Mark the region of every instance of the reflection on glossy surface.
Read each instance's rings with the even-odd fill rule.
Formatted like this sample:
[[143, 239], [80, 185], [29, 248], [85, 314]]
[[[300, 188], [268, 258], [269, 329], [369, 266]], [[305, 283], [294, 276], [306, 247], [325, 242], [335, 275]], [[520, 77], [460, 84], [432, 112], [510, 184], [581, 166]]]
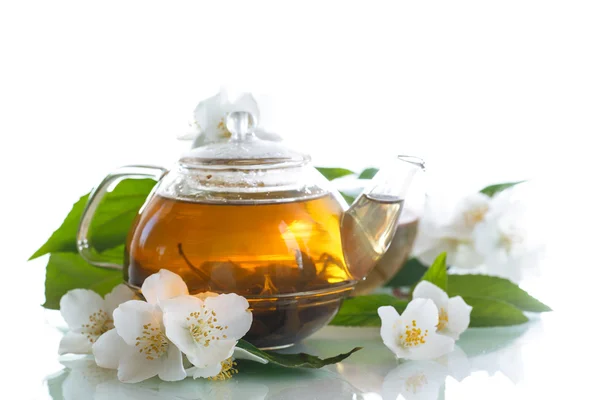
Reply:
[[447, 370], [440, 364], [434, 361], [414, 361], [401, 364], [387, 374], [384, 380], [382, 388], [382, 394], [383, 400], [395, 400], [400, 396], [401, 399], [430, 400], [436, 400], [445, 381], [447, 374]]
[[180, 382], [164, 382], [155, 378], [136, 384], [127, 384], [119, 382], [115, 371], [98, 367], [92, 359], [88, 357], [65, 361], [60, 361], [67, 367], [62, 372], [48, 379], [49, 392], [53, 400], [79, 400], [83, 399], [106, 400], [144, 400], [148, 399], [165, 400], [224, 399], [264, 400], [268, 392], [268, 387], [258, 382], [241, 382], [234, 379], [227, 382], [215, 382], [204, 380], [187, 379]]
[[536, 321], [526, 325], [508, 328], [473, 329], [466, 332], [453, 352], [447, 355], [431, 361], [397, 361], [381, 342], [377, 329], [361, 328], [328, 328], [316, 337], [287, 351], [328, 355], [345, 351], [349, 345], [362, 344], [365, 348], [343, 362], [321, 370], [294, 370], [242, 360], [239, 365], [240, 373], [230, 380], [221, 382], [187, 379], [180, 382], [163, 382], [155, 378], [136, 384], [125, 384], [117, 381], [116, 372], [97, 367], [91, 357], [62, 359], [65, 370], [48, 378], [48, 392], [53, 400], [71, 400], [88, 399], [101, 400], [142, 399], [171, 400], [226, 399], [260, 400], [271, 399], [322, 399], [326, 400], [347, 399], [398, 399], [415, 400], [444, 398], [447, 379], [463, 383], [473, 372], [486, 371], [491, 377], [500, 372], [514, 382], [518, 381], [520, 372], [519, 365], [521, 344], [518, 339], [531, 327], [535, 327]]

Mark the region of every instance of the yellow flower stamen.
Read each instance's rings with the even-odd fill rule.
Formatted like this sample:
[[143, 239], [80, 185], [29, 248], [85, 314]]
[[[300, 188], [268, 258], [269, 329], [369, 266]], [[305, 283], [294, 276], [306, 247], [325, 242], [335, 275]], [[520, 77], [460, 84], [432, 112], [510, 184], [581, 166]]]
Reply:
[[475, 208], [464, 213], [463, 216], [465, 220], [466, 225], [470, 227], [474, 227], [478, 223], [482, 221], [489, 210], [489, 206], [486, 205]]
[[114, 328], [114, 324], [112, 319], [111, 319], [106, 311], [101, 309], [89, 315], [89, 322], [81, 325], [82, 330], [89, 342], [94, 343], [99, 336], [108, 331]]
[[405, 386], [407, 391], [413, 393], [411, 394], [416, 394], [421, 388], [422, 387], [428, 383], [427, 377], [422, 373], [415, 375], [408, 378], [405, 382]]
[[213, 381], [221, 381], [229, 379], [235, 374], [239, 372], [235, 367], [237, 364], [231, 357], [221, 362], [222, 367], [221, 372], [217, 375], [213, 377], [207, 378]]
[[153, 360], [162, 356], [166, 353], [168, 346], [168, 341], [163, 331], [158, 327], [155, 326], [151, 323], [143, 326], [142, 336], [136, 338], [136, 342], [135, 346], [139, 348], [139, 353], [142, 353], [146, 355], [146, 359]]
[[217, 128], [220, 132], [221, 136], [227, 138], [231, 137], [231, 133], [228, 131], [224, 118], [221, 118], [220, 122], [218, 123]]
[[215, 312], [206, 308], [204, 304], [200, 309], [202, 310], [190, 313], [186, 320], [189, 321], [188, 329], [194, 341], [198, 344], [208, 347], [213, 340], [227, 339], [227, 335], [222, 334], [223, 330], [228, 328], [228, 326], [217, 325], [217, 317]]
[[448, 322], [448, 315], [447, 311], [443, 308], [440, 308], [439, 313], [439, 320], [437, 325], [437, 329], [438, 331], [443, 329], [447, 326]]
[[422, 331], [423, 330], [416, 325], [416, 320], [412, 320], [412, 326], [406, 325], [405, 329], [403, 334], [399, 335], [399, 344], [403, 347], [415, 347], [426, 343], [426, 339], [425, 339], [428, 335], [428, 330]]

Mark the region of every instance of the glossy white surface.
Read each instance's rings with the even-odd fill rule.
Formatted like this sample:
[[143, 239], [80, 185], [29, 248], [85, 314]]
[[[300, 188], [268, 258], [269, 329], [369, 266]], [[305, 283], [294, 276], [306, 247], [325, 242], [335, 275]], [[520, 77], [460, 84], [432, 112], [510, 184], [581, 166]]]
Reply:
[[[574, 273], [575, 264], [571, 264], [571, 270], [547, 268], [542, 276], [523, 283], [534, 293], [553, 307], [556, 311], [540, 315], [531, 315], [531, 321], [525, 325], [502, 328], [470, 329], [462, 335], [455, 353], [434, 362], [397, 362], [381, 342], [377, 328], [347, 328], [327, 327], [291, 351], [302, 351], [323, 356], [332, 356], [358, 346], [365, 347], [341, 363], [319, 370], [288, 370], [251, 363], [240, 364], [240, 373], [228, 382], [212, 382], [188, 379], [178, 383], [169, 383], [152, 380], [134, 385], [122, 384], [117, 381], [114, 372], [100, 369], [88, 360], [59, 359], [56, 353], [60, 336], [61, 316], [55, 311], [46, 311], [38, 306], [42, 275], [26, 270], [32, 266], [23, 265], [13, 274], [23, 280], [29, 275], [36, 291], [33, 296], [13, 300], [19, 307], [6, 306], [6, 320], [12, 318], [11, 330], [3, 329], [4, 352], [10, 362], [3, 365], [3, 391], [25, 399], [112, 399], [387, 399], [507, 399], [554, 398], [558, 394], [572, 398], [594, 398], [598, 348], [596, 315], [588, 302], [592, 293], [594, 272], [590, 271], [589, 278], [567, 285], [560, 285], [567, 273]], [[560, 252], [549, 251], [556, 254], [555, 262], [569, 264], [559, 257]], [[585, 264], [578, 264], [578, 273], [586, 269]]]
[[[304, 351], [324, 357], [347, 351], [358, 345], [365, 348], [341, 363], [319, 370], [285, 370], [252, 364], [241, 365], [239, 374], [229, 382], [186, 381], [178, 383], [166, 383], [153, 380], [136, 385], [119, 384], [112, 372], [99, 369], [83, 361], [61, 364], [57, 352], [62, 322], [59, 312], [42, 309], [45, 257], [25, 263], [31, 246], [9, 246], [0, 295], [3, 306], [3, 321], [0, 331], [2, 347], [2, 393], [9, 397], [23, 399], [220, 399], [394, 399], [398, 398], [415, 399], [515, 399], [548, 398], [560, 395], [570, 398], [594, 398], [598, 355], [598, 312], [597, 308], [598, 262], [595, 256], [596, 198], [592, 191], [584, 192], [573, 183], [566, 187], [563, 212], [556, 213], [556, 204], [549, 201], [555, 186], [532, 185], [529, 189], [524, 185], [522, 197], [530, 206], [535, 228], [542, 230], [546, 251], [521, 286], [552, 307], [554, 312], [532, 316], [528, 324], [511, 328], [469, 329], [457, 343], [460, 348], [447, 359], [436, 363], [397, 362], [381, 342], [377, 330], [372, 328], [326, 328], [292, 351]], [[64, 203], [62, 197], [52, 201]]]
[[182, 382], [169, 383], [154, 379], [138, 384], [123, 384], [117, 381], [115, 372], [96, 367], [89, 359], [64, 358], [65, 370], [48, 365], [46, 382], [28, 380], [29, 384], [41, 385], [38, 398], [58, 400], [92, 399], [310, 399], [464, 399], [541, 398], [555, 394], [561, 390], [572, 398], [586, 395], [586, 387], [593, 377], [592, 371], [568, 362], [566, 351], [579, 352], [578, 343], [572, 343], [559, 351], [573, 328], [565, 325], [557, 312], [537, 318], [525, 325], [506, 328], [474, 329], [467, 331], [458, 343], [459, 347], [452, 354], [435, 361], [397, 362], [381, 342], [376, 328], [327, 328], [292, 351], [301, 351], [326, 356], [346, 351], [359, 344], [365, 348], [343, 362], [320, 370], [288, 370], [246, 362], [240, 365], [240, 373], [230, 381], [216, 382], [188, 379]]

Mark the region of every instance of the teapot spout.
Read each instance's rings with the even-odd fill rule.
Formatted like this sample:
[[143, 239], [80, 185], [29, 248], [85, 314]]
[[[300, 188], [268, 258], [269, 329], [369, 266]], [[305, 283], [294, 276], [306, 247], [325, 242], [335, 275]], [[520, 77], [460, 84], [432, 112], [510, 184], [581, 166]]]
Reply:
[[424, 162], [420, 158], [409, 156], [399, 156], [383, 168], [374, 176], [369, 185], [356, 199], [342, 217], [341, 224], [341, 236], [344, 255], [349, 272], [353, 279], [357, 281], [363, 280], [387, 250], [394, 236], [399, 218], [401, 214], [408, 189], [415, 175], [420, 171], [424, 171]]

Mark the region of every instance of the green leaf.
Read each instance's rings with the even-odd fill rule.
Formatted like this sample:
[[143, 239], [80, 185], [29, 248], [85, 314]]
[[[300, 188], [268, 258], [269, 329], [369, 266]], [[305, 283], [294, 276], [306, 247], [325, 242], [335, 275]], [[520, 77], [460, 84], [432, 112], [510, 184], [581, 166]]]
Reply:
[[510, 304], [502, 301], [483, 297], [462, 296], [466, 303], [473, 307], [471, 314], [470, 327], [485, 327], [506, 326], [522, 324], [528, 321], [528, 319], [521, 310]]
[[376, 175], [379, 170], [378, 168], [365, 168], [360, 174], [358, 178], [359, 179], [371, 179]]
[[344, 176], [355, 174], [353, 171], [343, 168], [334, 168], [320, 167], [315, 168], [329, 180], [333, 180]]
[[345, 199], [348, 204], [349, 205], [350, 205], [355, 201], [356, 197], [345, 193], [344, 192], [340, 192], [340, 193], [344, 199]]
[[125, 245], [121, 245], [114, 248], [106, 250], [100, 253], [101, 259], [110, 262], [117, 264], [123, 265], [125, 253]]
[[124, 244], [132, 224], [140, 209], [145, 202], [148, 196], [156, 184], [156, 181], [149, 179], [129, 179], [121, 182], [111, 193], [107, 193], [99, 205], [96, 213], [90, 227], [90, 242], [96, 250], [101, 252]]
[[448, 275], [448, 295], [452, 297], [457, 295], [464, 296], [468, 296], [485, 297], [503, 301], [525, 311], [536, 312], [542, 312], [551, 311], [551, 308], [533, 297], [513, 283], [507, 279], [485, 275]]
[[[128, 179], [120, 182], [112, 192], [106, 194], [99, 206], [90, 227], [90, 243], [99, 251], [109, 249], [124, 243], [130, 227], [133, 220], [154, 186], [156, 182], [149, 179]], [[77, 252], [76, 243], [76, 236], [80, 220], [89, 196], [85, 195], [76, 202], [62, 224], [40, 248], [31, 256], [30, 260], [48, 253], [59, 252]]]
[[385, 286], [388, 287], [393, 287], [393, 288], [406, 286], [407, 287], [412, 286], [422, 279], [424, 275], [428, 270], [427, 266], [423, 264], [416, 258], [410, 258], [401, 269]]
[[345, 359], [355, 352], [361, 349], [361, 347], [356, 347], [350, 351], [330, 358], [322, 359], [315, 356], [304, 353], [292, 354], [282, 354], [269, 351], [263, 351], [243, 340], [239, 340], [237, 347], [247, 351], [252, 354], [268, 361], [269, 363], [288, 368], [320, 368], [324, 366], [337, 363]]
[[421, 280], [429, 281], [445, 291], [447, 290], [448, 282], [447, 271], [446, 258], [446, 254], [447, 253], [443, 252], [435, 259], [433, 263], [426, 272]]
[[[377, 309], [381, 306], [391, 305], [395, 307], [399, 313], [403, 312], [407, 305], [407, 302], [385, 294], [359, 296], [345, 300], [336, 317], [332, 320], [331, 325], [346, 326], [365, 326], [376, 327], [381, 325], [380, 319], [377, 313]], [[484, 297], [464, 296], [465, 302], [473, 307], [471, 314], [471, 318], [470, 327], [481, 327], [504, 326], [521, 324], [527, 322], [528, 320], [521, 310], [510, 304], [502, 301]]]
[[524, 180], [522, 181], [510, 182], [506, 183], [496, 184], [488, 186], [481, 190], [480, 189], [480, 193], [482, 193], [490, 197], [492, 197], [496, 194], [504, 190], [512, 187], [518, 184], [525, 182]]
[[340, 309], [329, 325], [344, 326], [380, 326], [380, 319], [377, 313], [377, 309], [382, 306], [394, 306], [399, 313], [402, 313], [407, 306], [408, 302], [386, 294], [374, 294], [345, 299]]
[[59, 229], [54, 232], [44, 245], [41, 246], [30, 258], [30, 260], [34, 259], [51, 252], [77, 252], [76, 241], [76, 237], [77, 231], [83, 210], [87, 202], [89, 195], [85, 195], [80, 198], [73, 206], [71, 210], [63, 222]]
[[93, 290], [99, 294], [103, 295], [111, 291], [115, 286], [123, 281], [123, 272], [120, 270], [113, 270], [95, 267], [85, 262], [78, 254], [70, 253], [52, 253], [49, 259], [46, 269], [46, 280], [45, 285], [46, 301], [42, 306], [51, 309], [59, 309], [59, 305], [60, 299], [67, 291], [78, 288], [84, 288]]

